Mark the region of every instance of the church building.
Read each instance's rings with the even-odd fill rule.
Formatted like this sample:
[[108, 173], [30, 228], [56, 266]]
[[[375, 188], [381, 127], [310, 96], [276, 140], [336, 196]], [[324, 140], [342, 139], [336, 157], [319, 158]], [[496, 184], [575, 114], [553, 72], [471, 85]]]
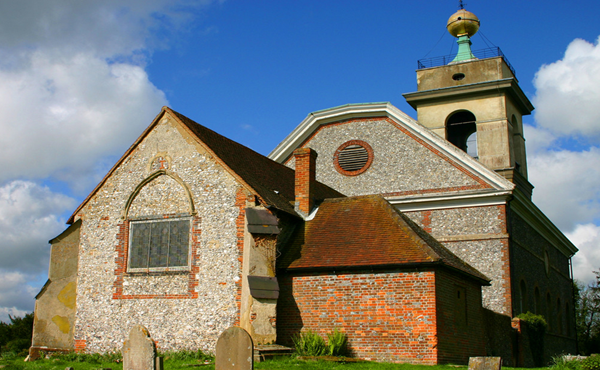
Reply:
[[45, 351], [105, 352], [119, 350], [133, 324], [145, 325], [160, 350], [199, 349], [213, 351], [219, 334], [234, 324], [248, 330], [256, 346], [273, 343], [291, 346], [293, 336], [310, 329], [324, 336], [337, 329], [346, 333], [352, 356], [371, 360], [427, 364], [466, 363], [471, 356], [501, 356], [507, 366], [533, 366], [533, 357], [519, 313], [531, 312], [543, 315], [550, 325], [544, 340], [544, 357], [576, 351], [571, 259], [577, 249], [531, 201], [533, 187], [528, 180], [522, 118], [535, 109], [519, 86], [514, 70], [498, 48], [472, 52], [470, 37], [478, 31], [479, 19], [463, 8], [449, 18], [447, 27], [460, 46], [454, 59], [437, 58], [418, 62], [417, 91], [403, 95], [417, 113], [417, 121], [388, 103], [349, 104], [311, 113], [266, 157], [207, 128], [166, 106], [70, 217], [67, 229], [52, 241], [49, 279], [37, 296], [31, 357]]

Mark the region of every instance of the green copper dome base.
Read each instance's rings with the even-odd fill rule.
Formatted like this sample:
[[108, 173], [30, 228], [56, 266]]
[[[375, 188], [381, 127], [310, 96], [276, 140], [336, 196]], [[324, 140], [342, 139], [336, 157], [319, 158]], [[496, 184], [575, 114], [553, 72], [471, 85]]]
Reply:
[[450, 64], [455, 63], [476, 59], [477, 59], [473, 54], [471, 50], [471, 42], [469, 36], [466, 34], [464, 34], [459, 36], [457, 41], [458, 45], [458, 50], [457, 54]]

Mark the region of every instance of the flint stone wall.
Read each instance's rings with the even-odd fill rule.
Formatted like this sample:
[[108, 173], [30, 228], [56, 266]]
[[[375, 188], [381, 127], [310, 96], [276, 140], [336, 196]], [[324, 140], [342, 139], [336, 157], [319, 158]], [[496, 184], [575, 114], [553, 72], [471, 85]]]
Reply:
[[[75, 337], [76, 348], [91, 352], [116, 351], [124, 341], [131, 326], [138, 323], [148, 327], [161, 350], [198, 349], [212, 351], [219, 334], [234, 324], [238, 313], [236, 298], [241, 271], [236, 235], [236, 220], [240, 211], [235, 202], [239, 185], [216, 161], [165, 115], [161, 121], [119, 166], [93, 196], [77, 217], [82, 219], [77, 298]], [[198, 299], [149, 298], [145, 299], [113, 299], [119, 227], [129, 197], [142, 182], [159, 168], [164, 168], [180, 179], [190, 191], [200, 229], [198, 255], [192, 263], [198, 267], [198, 285], [193, 287]], [[166, 175], [161, 175], [141, 189], [131, 206], [129, 216], [160, 216], [164, 214], [189, 213], [189, 198], [181, 184]], [[188, 290], [189, 271], [186, 273], [160, 273], [123, 274], [123, 294], [146, 295], [179, 294]]]
[[508, 238], [506, 231], [506, 220], [504, 206], [486, 206], [484, 207], [471, 207], [412, 212], [404, 212], [407, 216], [429, 233], [460, 258], [484, 274], [492, 280], [491, 285], [482, 287], [483, 301], [483, 306], [495, 312], [512, 315], [510, 308], [510, 287], [507, 282], [509, 281]]
[[[316, 179], [349, 196], [373, 194], [417, 191], [431, 189], [440, 189], [440, 193], [445, 189], [479, 185], [474, 179], [465, 174], [435, 153], [398, 128], [390, 118], [373, 118], [343, 121], [322, 127], [301, 146], [313, 148], [318, 154], [316, 172]], [[363, 140], [372, 147], [374, 158], [370, 167], [362, 174], [355, 176], [346, 176], [337, 171], [334, 164], [334, 154], [340, 146], [350, 140]], [[284, 164], [294, 169], [295, 163], [293, 157]]]

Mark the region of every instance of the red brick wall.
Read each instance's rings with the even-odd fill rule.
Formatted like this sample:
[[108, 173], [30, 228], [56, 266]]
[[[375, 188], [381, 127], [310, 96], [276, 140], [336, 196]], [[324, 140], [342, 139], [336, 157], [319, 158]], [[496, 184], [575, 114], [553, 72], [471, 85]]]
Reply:
[[345, 332], [349, 339], [349, 345], [354, 356], [373, 360], [430, 364], [437, 364], [437, 347], [435, 301], [435, 274], [432, 270], [421, 272], [398, 272], [327, 274], [312, 274], [300, 276], [286, 275], [279, 275], [280, 295], [278, 302], [278, 343], [292, 345], [291, 337], [303, 329], [311, 329], [324, 336], [336, 328]]
[[[437, 270], [436, 275], [437, 307], [438, 313], [438, 363], [444, 363], [467, 364], [469, 357], [482, 356], [486, 355], [482, 302], [481, 289], [480, 285], [444, 270]], [[462, 298], [464, 307], [459, 303]], [[461, 292], [458, 298], [459, 290]]]

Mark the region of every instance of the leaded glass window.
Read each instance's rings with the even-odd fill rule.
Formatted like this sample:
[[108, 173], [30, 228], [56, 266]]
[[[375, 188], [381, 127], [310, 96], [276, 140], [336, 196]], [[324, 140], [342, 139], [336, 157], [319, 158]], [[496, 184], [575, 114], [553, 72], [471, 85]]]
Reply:
[[189, 243], [190, 219], [169, 219], [167, 220], [156, 220], [132, 221], [130, 231], [129, 269], [166, 269], [188, 267]]

